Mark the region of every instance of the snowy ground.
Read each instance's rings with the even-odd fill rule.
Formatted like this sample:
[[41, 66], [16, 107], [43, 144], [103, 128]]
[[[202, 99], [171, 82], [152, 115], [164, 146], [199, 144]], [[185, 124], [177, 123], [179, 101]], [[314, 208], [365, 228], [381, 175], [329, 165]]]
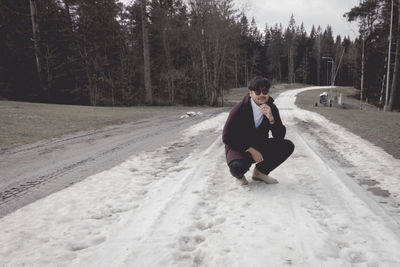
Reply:
[[0, 266], [266, 266], [400, 266], [400, 185], [400, 162], [380, 149], [328, 121], [317, 114], [301, 110], [294, 105], [295, 95], [303, 89], [281, 93], [276, 102], [288, 131], [287, 138], [295, 142], [296, 148], [291, 158], [271, 174], [281, 182], [275, 186], [251, 181], [247, 187], [237, 185], [226, 167], [221, 132], [228, 113], [223, 113], [189, 128], [173, 142], [150, 152], [136, 154], [120, 165], [90, 177], [81, 182], [38, 201], [0, 219]]

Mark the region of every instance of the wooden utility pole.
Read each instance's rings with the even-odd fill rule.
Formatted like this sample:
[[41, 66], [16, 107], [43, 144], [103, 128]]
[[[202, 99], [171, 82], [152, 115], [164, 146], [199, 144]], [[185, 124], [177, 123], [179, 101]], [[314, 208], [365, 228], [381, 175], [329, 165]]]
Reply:
[[146, 12], [146, 0], [141, 0], [141, 10], [142, 22], [143, 42], [143, 46], [144, 68], [144, 75], [145, 95], [145, 99], [146, 103], [151, 104], [153, 103], [152, 94], [151, 82], [150, 61], [149, 49], [148, 30]]

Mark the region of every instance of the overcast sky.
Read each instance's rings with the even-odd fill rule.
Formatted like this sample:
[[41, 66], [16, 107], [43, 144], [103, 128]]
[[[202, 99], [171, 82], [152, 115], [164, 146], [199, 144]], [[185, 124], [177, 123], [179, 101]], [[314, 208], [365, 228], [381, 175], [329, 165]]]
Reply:
[[339, 33], [342, 37], [347, 36], [354, 40], [358, 33], [358, 28], [357, 23], [350, 23], [342, 16], [353, 7], [359, 4], [359, 0], [235, 0], [236, 8], [244, 11], [249, 18], [254, 17], [260, 30], [264, 30], [267, 22], [269, 27], [273, 26], [277, 23], [282, 23], [283, 28], [286, 28], [290, 19], [292, 13], [298, 26], [303, 22], [307, 32], [310, 33], [313, 23], [317, 28], [318, 24], [324, 30], [330, 24], [335, 38]]
[[[266, 23], [269, 27], [273, 27], [277, 23], [282, 23], [283, 28], [286, 28], [290, 19], [292, 13], [299, 27], [303, 21], [307, 33], [310, 33], [313, 23], [316, 27], [321, 26], [322, 30], [326, 29], [327, 25], [331, 25], [333, 31], [334, 39], [339, 33], [342, 37], [349, 36], [353, 41], [358, 34], [358, 27], [356, 22], [350, 23], [343, 17], [343, 14], [349, 11], [353, 7], [359, 4], [359, 0], [234, 0], [236, 9], [245, 13], [248, 18], [250, 23], [253, 16], [260, 30], [264, 31]], [[132, 0], [119, 0], [126, 3], [132, 2]]]

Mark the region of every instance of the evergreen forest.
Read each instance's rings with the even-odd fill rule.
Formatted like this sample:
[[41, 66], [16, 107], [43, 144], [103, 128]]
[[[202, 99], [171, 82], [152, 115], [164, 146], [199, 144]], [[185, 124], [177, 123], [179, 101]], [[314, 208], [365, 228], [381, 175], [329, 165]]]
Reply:
[[[267, 77], [275, 83], [300, 83], [314, 85], [352, 86], [360, 90], [361, 98], [382, 107], [386, 101], [385, 90], [387, 81], [390, 91], [388, 102], [391, 109], [400, 109], [399, 79], [400, 19], [400, 0], [394, 0], [392, 13], [392, 0], [365, 0], [338, 18], [358, 22], [359, 29], [354, 40], [347, 36], [334, 35], [330, 25], [325, 28], [315, 25], [308, 33], [303, 24], [292, 15], [286, 28], [279, 23], [258, 28], [255, 20], [234, 8], [233, 0], [136, 0], [127, 5], [115, 0], [0, 0], [0, 99], [49, 103], [73, 104], [97, 106], [168, 105], [180, 104], [220, 106], [223, 100], [225, 89], [244, 87], [253, 76], [260, 75]], [[389, 40], [392, 20], [392, 33], [389, 54]]]

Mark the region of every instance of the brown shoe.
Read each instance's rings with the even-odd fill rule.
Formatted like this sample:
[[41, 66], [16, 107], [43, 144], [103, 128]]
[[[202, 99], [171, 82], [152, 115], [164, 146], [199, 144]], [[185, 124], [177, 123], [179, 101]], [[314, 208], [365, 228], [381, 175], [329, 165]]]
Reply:
[[246, 179], [244, 175], [242, 178], [236, 178], [236, 181], [241, 185], [247, 185], [248, 183], [247, 179]]
[[275, 184], [279, 183], [278, 180], [275, 179], [267, 175], [262, 173], [255, 167], [253, 173], [252, 179], [256, 181], [260, 181], [264, 182], [268, 184]]

